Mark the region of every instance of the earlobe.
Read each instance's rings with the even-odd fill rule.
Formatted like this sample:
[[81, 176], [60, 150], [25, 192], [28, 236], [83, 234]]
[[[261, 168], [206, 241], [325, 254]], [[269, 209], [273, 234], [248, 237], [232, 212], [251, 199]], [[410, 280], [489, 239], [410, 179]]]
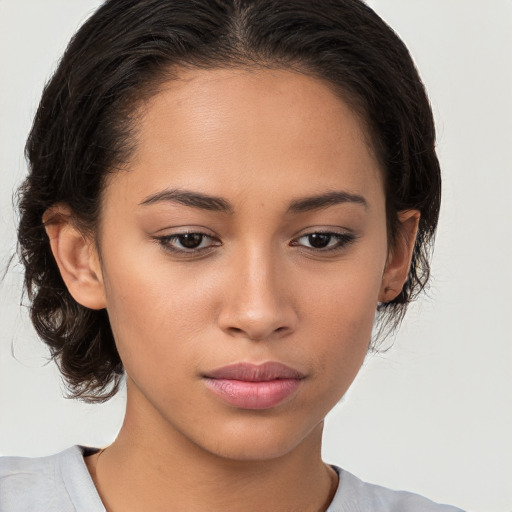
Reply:
[[399, 232], [396, 237], [394, 244], [390, 249], [382, 281], [379, 297], [379, 302], [390, 302], [400, 294], [408, 276], [414, 247], [416, 240], [420, 216], [419, 210], [406, 210], [398, 213], [400, 224]]
[[103, 282], [97, 249], [93, 240], [86, 236], [77, 226], [69, 206], [59, 203], [46, 210], [43, 216], [43, 222], [49, 239], [52, 252], [60, 271], [62, 277], [72, 297], [80, 304], [91, 309], [102, 309], [106, 307], [106, 303]]

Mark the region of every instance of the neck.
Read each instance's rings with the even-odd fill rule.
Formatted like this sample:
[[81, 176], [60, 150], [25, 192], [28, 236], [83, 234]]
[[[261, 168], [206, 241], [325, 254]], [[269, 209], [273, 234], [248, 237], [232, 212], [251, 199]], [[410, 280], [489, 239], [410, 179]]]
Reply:
[[129, 389], [126, 416], [120, 432], [115, 442], [102, 452], [100, 457], [91, 458], [87, 463], [104, 504], [109, 512], [140, 510], [165, 511], [172, 509], [187, 511], [202, 510], [230, 512], [239, 510], [256, 511], [266, 510], [281, 511], [297, 510], [317, 512], [326, 510], [336, 491], [337, 478], [333, 470], [321, 461], [321, 441], [323, 424], [319, 424], [294, 449], [283, 455], [267, 459], [250, 459], [236, 460], [218, 455], [204, 449], [173, 428], [156, 414], [151, 414], [144, 403], [136, 399]]

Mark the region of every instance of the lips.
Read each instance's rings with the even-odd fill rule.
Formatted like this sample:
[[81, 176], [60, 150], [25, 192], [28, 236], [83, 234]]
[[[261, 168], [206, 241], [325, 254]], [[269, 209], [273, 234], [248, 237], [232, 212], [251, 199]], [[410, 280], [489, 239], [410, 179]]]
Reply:
[[301, 372], [277, 362], [268, 362], [260, 365], [256, 365], [248, 363], [239, 363], [219, 368], [205, 374], [203, 378], [207, 388], [229, 405], [244, 409], [267, 409], [277, 406], [293, 396], [300, 386], [305, 377]]

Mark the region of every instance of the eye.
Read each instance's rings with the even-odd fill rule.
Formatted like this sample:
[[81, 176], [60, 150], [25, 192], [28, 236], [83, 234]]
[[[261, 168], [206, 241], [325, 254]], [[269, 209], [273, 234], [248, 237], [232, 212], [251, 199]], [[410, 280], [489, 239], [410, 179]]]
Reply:
[[306, 234], [292, 241], [291, 245], [296, 246], [301, 246], [313, 250], [325, 252], [340, 250], [352, 243], [356, 239], [355, 235], [347, 233], [323, 232], [316, 232], [312, 233]]
[[159, 237], [157, 237], [157, 241], [168, 251], [179, 253], [196, 253], [215, 246], [221, 245], [220, 241], [211, 236], [204, 233], [194, 232], [187, 233], [181, 233]]

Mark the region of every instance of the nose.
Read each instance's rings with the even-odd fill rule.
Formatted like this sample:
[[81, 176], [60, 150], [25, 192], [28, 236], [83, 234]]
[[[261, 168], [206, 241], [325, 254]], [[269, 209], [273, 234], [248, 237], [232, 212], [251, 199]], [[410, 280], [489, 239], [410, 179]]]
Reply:
[[298, 318], [293, 304], [291, 286], [286, 277], [286, 272], [279, 263], [277, 258], [270, 251], [252, 250], [237, 258], [230, 267], [228, 280], [225, 286], [225, 292], [218, 318], [219, 327], [232, 336], [243, 337], [253, 340], [264, 340], [285, 336], [295, 330]]

